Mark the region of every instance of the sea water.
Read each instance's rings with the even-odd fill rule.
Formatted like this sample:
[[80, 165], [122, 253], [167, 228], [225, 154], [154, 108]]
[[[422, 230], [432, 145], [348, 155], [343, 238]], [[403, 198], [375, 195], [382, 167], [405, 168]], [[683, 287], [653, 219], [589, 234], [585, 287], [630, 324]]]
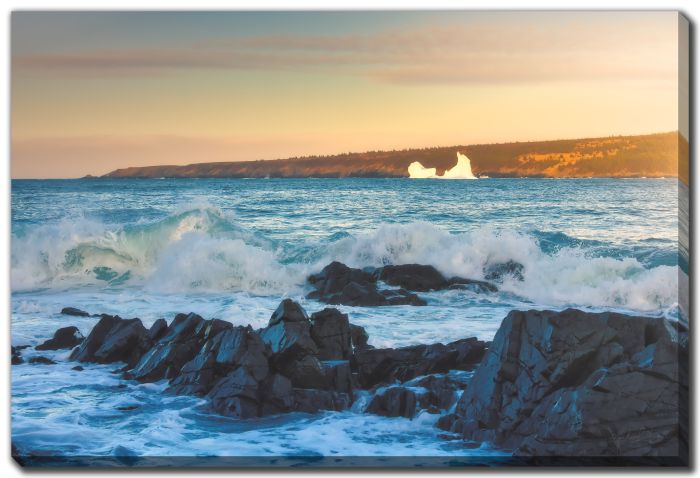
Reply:
[[[495, 294], [456, 290], [419, 294], [428, 301], [427, 307], [338, 307], [369, 332], [371, 346], [390, 347], [449, 341], [472, 336], [490, 341], [509, 310], [577, 307], [592, 311], [611, 310], [687, 321], [679, 306], [678, 291], [687, 285], [687, 254], [679, 254], [679, 197], [687, 193], [676, 179], [485, 179], [473, 181], [389, 179], [224, 179], [84, 180], [16, 180], [12, 181], [11, 239], [12, 345], [35, 345], [49, 338], [60, 326], [77, 325], [86, 336], [97, 319], [60, 316], [61, 307], [72, 306], [88, 311], [140, 318], [147, 327], [162, 316], [169, 321], [180, 311], [263, 328], [282, 297], [297, 299], [310, 313], [325, 305], [303, 297], [310, 291], [304, 279], [335, 259], [356, 267], [411, 263], [431, 264], [447, 276], [483, 279], [488, 266], [513, 260], [523, 265], [522, 278], [507, 276]], [[438, 416], [424, 413], [412, 420], [363, 414], [359, 406], [344, 412], [286, 415], [254, 420], [236, 420], [207, 413], [201, 399], [164, 394], [166, 383], [140, 384], [113, 375], [114, 365], [86, 365], [83, 372], [73, 371], [66, 351], [40, 353], [60, 362], [53, 366], [23, 364], [12, 367], [12, 439], [25, 450], [44, 455], [123, 456], [480, 456], [504, 453], [485, 444], [467, 444], [447, 439], [433, 426]], [[39, 354], [26, 348], [23, 358]]]

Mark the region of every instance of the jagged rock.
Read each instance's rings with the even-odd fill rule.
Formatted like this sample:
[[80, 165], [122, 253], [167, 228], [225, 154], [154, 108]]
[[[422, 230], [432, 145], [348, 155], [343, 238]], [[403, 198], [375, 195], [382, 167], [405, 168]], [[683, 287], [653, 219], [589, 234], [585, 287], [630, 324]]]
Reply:
[[516, 455], [547, 456], [653, 456], [676, 457], [687, 462], [688, 417], [687, 412], [687, 330], [680, 324], [661, 318], [636, 317], [613, 313], [588, 313], [569, 309], [562, 311], [512, 311], [504, 320], [487, 354], [458, 403], [455, 413], [439, 420], [440, 427], [462, 434], [467, 440], [486, 441], [515, 451]]
[[49, 365], [56, 364], [56, 362], [46, 357], [42, 356], [34, 356], [36, 357], [31, 357], [28, 361], [29, 364], [44, 364]]
[[263, 398], [262, 402], [259, 407], [259, 412], [260, 416], [282, 413], [290, 411], [293, 405], [292, 394], [292, 385], [290, 380], [286, 377], [280, 374], [271, 374], [264, 381], [260, 383], [260, 393]]
[[350, 324], [351, 341], [353, 348], [361, 348], [372, 347], [368, 345], [369, 336], [364, 328], [358, 325]]
[[337, 262], [332, 262], [319, 273], [308, 277], [308, 282], [312, 284], [316, 290], [310, 293], [307, 298], [316, 299], [329, 304], [339, 304], [355, 306], [419, 305], [426, 305], [425, 301], [413, 294], [403, 289], [393, 290], [379, 290], [376, 283], [376, 279], [372, 273], [358, 269], [350, 268], [344, 264]]
[[272, 315], [268, 324], [270, 326], [275, 325], [283, 321], [286, 322], [307, 322], [309, 318], [305, 310], [296, 302], [290, 299], [284, 299]]
[[24, 359], [21, 356], [19, 347], [11, 346], [11, 364], [14, 365], [18, 365], [24, 363]]
[[66, 307], [61, 310], [61, 314], [65, 315], [81, 317], [90, 317], [91, 314], [85, 311], [72, 307]]
[[321, 364], [325, 378], [325, 384], [327, 389], [345, 393], [352, 394], [353, 388], [357, 388], [360, 384], [357, 384], [352, 371], [350, 361], [346, 360], [334, 360], [332, 361], [322, 361]]
[[255, 378], [245, 367], [239, 367], [220, 380], [212, 389], [208, 395], [213, 410], [222, 415], [240, 418], [251, 418], [260, 416], [259, 403], [259, 395], [260, 381]]
[[269, 371], [268, 362], [269, 350], [250, 326], [244, 327], [239, 327], [226, 328], [205, 342], [196, 356], [182, 367], [178, 375], [171, 380], [169, 391], [180, 394], [204, 395], [210, 392], [216, 383], [235, 368], [245, 367], [256, 380], [261, 380], [266, 377]]
[[318, 358], [321, 360], [345, 360], [349, 359], [352, 353], [352, 347], [351, 338], [352, 334], [351, 329], [347, 315], [342, 313], [334, 308], [326, 308], [319, 312], [312, 314], [311, 319], [312, 324], [311, 331], [311, 336], [318, 347]]
[[493, 293], [498, 291], [498, 287], [490, 282], [454, 277], [449, 279], [450, 289], [463, 289], [472, 291], [478, 293]]
[[325, 372], [321, 363], [314, 355], [307, 355], [299, 359], [288, 363], [278, 363], [276, 368], [285, 376], [289, 378], [293, 386], [299, 388], [322, 389], [326, 389], [327, 385]]
[[376, 269], [374, 273], [375, 278], [383, 281], [388, 284], [402, 287], [410, 291], [420, 291], [425, 292], [433, 290], [442, 290], [450, 288], [467, 288], [479, 292], [495, 292], [499, 289], [494, 285], [488, 282], [458, 277], [447, 278], [431, 265], [409, 264], [402, 265], [388, 265]]
[[164, 379], [171, 379], [178, 375], [183, 366], [192, 359], [200, 350], [205, 341], [213, 337], [221, 331], [232, 327], [231, 323], [215, 319], [207, 321], [196, 314], [191, 313], [187, 315], [178, 313], [162, 338], [148, 350], [129, 373], [128, 377], [144, 382], [150, 382]]
[[316, 413], [323, 410], [339, 411], [347, 409], [351, 403], [351, 399], [350, 394], [325, 390], [315, 390], [294, 388], [292, 391], [292, 410], [309, 413]]
[[443, 289], [450, 285], [444, 276], [432, 266], [428, 265], [410, 264], [403, 265], [389, 265], [378, 268], [375, 272], [375, 277], [391, 285], [399, 286], [412, 291], [422, 291], [424, 292]]
[[167, 331], [168, 325], [165, 319], [161, 318], [154, 322], [149, 330], [149, 337], [154, 344], [156, 341], [160, 340]]
[[305, 321], [293, 322], [281, 321], [260, 331], [260, 336], [264, 343], [269, 344], [273, 358], [273, 363], [280, 366], [290, 364], [308, 355], [314, 355], [318, 353], [318, 347], [311, 336], [311, 323], [308, 319]]
[[418, 376], [434, 373], [443, 373], [453, 369], [458, 370], [471, 370], [479, 363], [485, 352], [487, 344], [475, 338], [469, 338], [453, 342], [446, 345], [441, 344], [421, 345], [392, 349], [363, 349], [355, 350], [354, 359], [354, 364], [359, 376], [360, 385], [366, 388], [382, 383], [388, 383], [397, 380], [403, 382]]
[[49, 350], [70, 349], [80, 344], [84, 339], [77, 327], [69, 326], [70, 327], [59, 328], [55, 333], [52, 339], [50, 339], [35, 347], [36, 350]]
[[399, 386], [391, 386], [377, 391], [368, 405], [365, 412], [390, 417], [398, 417], [413, 418], [416, 414], [419, 408], [418, 404], [420, 396], [425, 394], [426, 390], [418, 391], [409, 387]]
[[139, 319], [126, 320], [116, 316], [103, 315], [86, 339], [71, 354], [70, 358], [77, 361], [103, 363], [126, 362], [128, 366], [133, 366], [149, 348], [151, 344], [147, 331]]
[[438, 413], [453, 406], [457, 398], [457, 391], [465, 387], [465, 380], [457, 380], [446, 374], [434, 374], [410, 380], [402, 384], [379, 388], [372, 397], [365, 411], [383, 416], [412, 418], [421, 410], [426, 410], [431, 413]]
[[489, 281], [503, 282], [505, 276], [511, 276], [517, 280], [522, 281], [524, 280], [523, 272], [524, 268], [523, 264], [510, 260], [506, 261], [508, 262], [491, 264], [484, 268], [484, 278]]

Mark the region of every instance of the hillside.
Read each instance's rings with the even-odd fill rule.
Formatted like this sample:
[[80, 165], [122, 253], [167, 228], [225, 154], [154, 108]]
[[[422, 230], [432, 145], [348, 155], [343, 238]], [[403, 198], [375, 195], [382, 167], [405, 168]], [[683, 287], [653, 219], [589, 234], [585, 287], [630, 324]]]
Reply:
[[259, 161], [199, 163], [182, 166], [155, 166], [118, 169], [103, 176], [112, 178], [199, 177], [406, 177], [409, 164], [417, 160], [429, 168], [436, 167], [438, 175], [455, 165], [457, 150], [470, 158], [473, 172], [477, 175], [487, 175], [491, 177], [651, 177], [678, 176], [679, 151], [687, 151], [687, 141], [676, 132], [658, 134], [546, 141], [472, 145], [389, 151], [380, 151]]

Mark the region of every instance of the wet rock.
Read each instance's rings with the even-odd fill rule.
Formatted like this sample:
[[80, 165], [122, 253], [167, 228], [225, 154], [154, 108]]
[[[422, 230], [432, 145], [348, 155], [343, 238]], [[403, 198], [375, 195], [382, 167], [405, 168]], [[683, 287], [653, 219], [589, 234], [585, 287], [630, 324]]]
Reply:
[[149, 337], [151, 341], [155, 343], [163, 337], [167, 331], [168, 325], [165, 319], [161, 318], [154, 322], [149, 330]]
[[332, 390], [349, 394], [352, 394], [352, 390], [359, 387], [359, 385], [354, 377], [351, 367], [350, 361], [346, 360], [333, 360], [331, 361], [322, 361], [321, 364], [325, 379], [325, 388]]
[[72, 307], [66, 307], [61, 310], [61, 314], [66, 315], [80, 317], [90, 317], [91, 314], [85, 311]]
[[288, 363], [278, 363], [276, 369], [285, 376], [289, 378], [293, 386], [299, 388], [320, 389], [324, 389], [328, 388], [325, 372], [321, 363], [314, 355], [307, 355], [299, 359]]
[[77, 327], [69, 326], [70, 327], [59, 328], [54, 334], [53, 338], [48, 340], [34, 348], [37, 350], [49, 350], [70, 349], [80, 344], [84, 339]]
[[467, 377], [453, 377], [447, 374], [433, 374], [413, 379], [399, 385], [394, 385], [386, 387], [382, 387], [377, 390], [366, 408], [366, 412], [393, 417], [399, 416], [408, 418], [412, 418], [421, 410], [426, 410], [430, 413], [436, 413], [447, 410], [453, 406], [457, 399], [457, 392], [465, 387], [468, 381]]
[[169, 387], [169, 391], [180, 394], [203, 395], [209, 393], [216, 383], [236, 368], [243, 367], [258, 381], [266, 377], [269, 371], [268, 360], [269, 350], [258, 335], [253, 330], [250, 326], [245, 327], [239, 326], [225, 329], [206, 341], [193, 359], [184, 364], [177, 376], [172, 379]]
[[377, 306], [400, 305], [426, 305], [424, 301], [417, 296], [403, 289], [393, 290], [378, 290], [375, 276], [371, 272], [351, 268], [339, 262], [332, 262], [319, 273], [308, 277], [308, 282], [314, 286], [316, 290], [309, 294], [307, 298], [316, 299], [329, 304], [340, 304], [352, 306]]
[[450, 289], [458, 289], [469, 290], [476, 293], [494, 293], [498, 291], [498, 287], [490, 282], [454, 277], [449, 280], [450, 284]]
[[517, 280], [522, 281], [524, 280], [523, 272], [524, 268], [522, 264], [509, 259], [507, 262], [491, 264], [484, 268], [484, 278], [489, 281], [493, 281], [502, 283], [506, 276], [510, 276]]
[[71, 370], [78, 371], [84, 371], [84, 368], [83, 367], [78, 365], [79, 366], [72, 367]]
[[282, 321], [263, 329], [259, 333], [263, 342], [269, 345], [272, 355], [272, 359], [274, 364], [281, 367], [296, 361], [308, 355], [316, 355], [318, 352], [318, 347], [311, 336], [311, 323], [308, 319], [304, 321]]
[[24, 359], [21, 356], [20, 350], [18, 347], [12, 346], [11, 347], [11, 364], [14, 365], [18, 365], [24, 363]]
[[208, 394], [211, 404], [211, 408], [218, 413], [227, 416], [238, 418], [251, 418], [260, 416], [260, 402], [259, 397], [260, 383], [245, 367], [239, 367], [218, 382]]
[[212, 320], [206, 321], [197, 314], [178, 314], [168, 328], [164, 336], [143, 355], [139, 361], [129, 373], [128, 377], [144, 382], [157, 381], [163, 379], [171, 379], [178, 375], [183, 366], [195, 357], [206, 340], [215, 336], [218, 332], [233, 327], [229, 322], [218, 320]]
[[441, 344], [421, 345], [392, 349], [365, 349], [355, 350], [353, 362], [359, 376], [360, 385], [365, 388], [370, 388], [378, 384], [396, 381], [404, 382], [418, 376], [436, 373], [442, 373], [452, 370], [471, 370], [477, 365], [485, 353], [487, 344], [475, 338], [469, 338], [453, 342], [446, 345]]
[[350, 394], [325, 390], [315, 390], [294, 388], [291, 393], [292, 399], [292, 410], [308, 413], [316, 413], [323, 410], [340, 411], [347, 409], [351, 403], [351, 399]]
[[369, 336], [364, 327], [358, 326], [359, 325], [350, 324], [351, 341], [353, 348], [362, 348], [371, 347], [368, 344]]
[[439, 426], [462, 434], [466, 440], [487, 441], [515, 451], [516, 455], [545, 456], [608, 456], [612, 455], [677, 457], [687, 462], [687, 391], [687, 330], [680, 324], [660, 318], [636, 317], [613, 313], [588, 313], [572, 309], [561, 311], [512, 311], [504, 320], [487, 354], [458, 403], [455, 414], [441, 419]]
[[376, 392], [365, 411], [371, 413], [383, 416], [412, 418], [416, 415], [419, 408], [418, 404], [420, 395], [424, 395], [426, 390], [418, 391], [409, 387], [399, 386], [390, 386]]
[[309, 318], [305, 310], [296, 302], [290, 299], [284, 299], [272, 315], [268, 324], [270, 326], [275, 325], [281, 322], [307, 322]]
[[147, 331], [139, 319], [122, 319], [117, 316], [103, 315], [85, 340], [71, 354], [70, 359], [85, 362], [107, 363], [126, 362], [128, 366], [133, 366], [151, 346]]
[[312, 338], [318, 347], [318, 358], [321, 360], [348, 360], [352, 354], [351, 329], [347, 315], [342, 313], [334, 308], [326, 308], [319, 312], [312, 314], [311, 318], [312, 326], [310, 331]]
[[29, 364], [44, 364], [49, 365], [56, 364], [56, 362], [46, 357], [42, 356], [34, 356], [36, 357], [31, 357], [28, 361]]
[[292, 385], [290, 380], [286, 377], [280, 374], [275, 373], [268, 376], [259, 386], [260, 392], [262, 399], [259, 408], [260, 416], [263, 416], [282, 413], [290, 411], [293, 405], [292, 394]]
[[428, 265], [410, 264], [402, 265], [389, 265], [376, 269], [375, 276], [378, 280], [382, 280], [388, 284], [402, 287], [408, 290], [425, 292], [433, 290], [440, 290], [448, 287], [449, 283], [443, 275], [432, 266]]

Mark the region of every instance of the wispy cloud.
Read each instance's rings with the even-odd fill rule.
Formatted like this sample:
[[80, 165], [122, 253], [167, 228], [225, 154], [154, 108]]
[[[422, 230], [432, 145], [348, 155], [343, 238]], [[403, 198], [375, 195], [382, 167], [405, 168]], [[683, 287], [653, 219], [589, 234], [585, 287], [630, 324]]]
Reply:
[[339, 74], [359, 75], [379, 81], [403, 84], [575, 81], [603, 79], [644, 80], [673, 80], [677, 67], [672, 22], [649, 22], [642, 16], [632, 21], [598, 24], [590, 21], [562, 22], [490, 22], [465, 25], [429, 26], [404, 30], [395, 29], [365, 34], [335, 35], [271, 35], [214, 39], [176, 48], [103, 49], [13, 56], [13, 68], [20, 72], [36, 71], [80, 75], [138, 74], [202, 69], [324, 71]]

